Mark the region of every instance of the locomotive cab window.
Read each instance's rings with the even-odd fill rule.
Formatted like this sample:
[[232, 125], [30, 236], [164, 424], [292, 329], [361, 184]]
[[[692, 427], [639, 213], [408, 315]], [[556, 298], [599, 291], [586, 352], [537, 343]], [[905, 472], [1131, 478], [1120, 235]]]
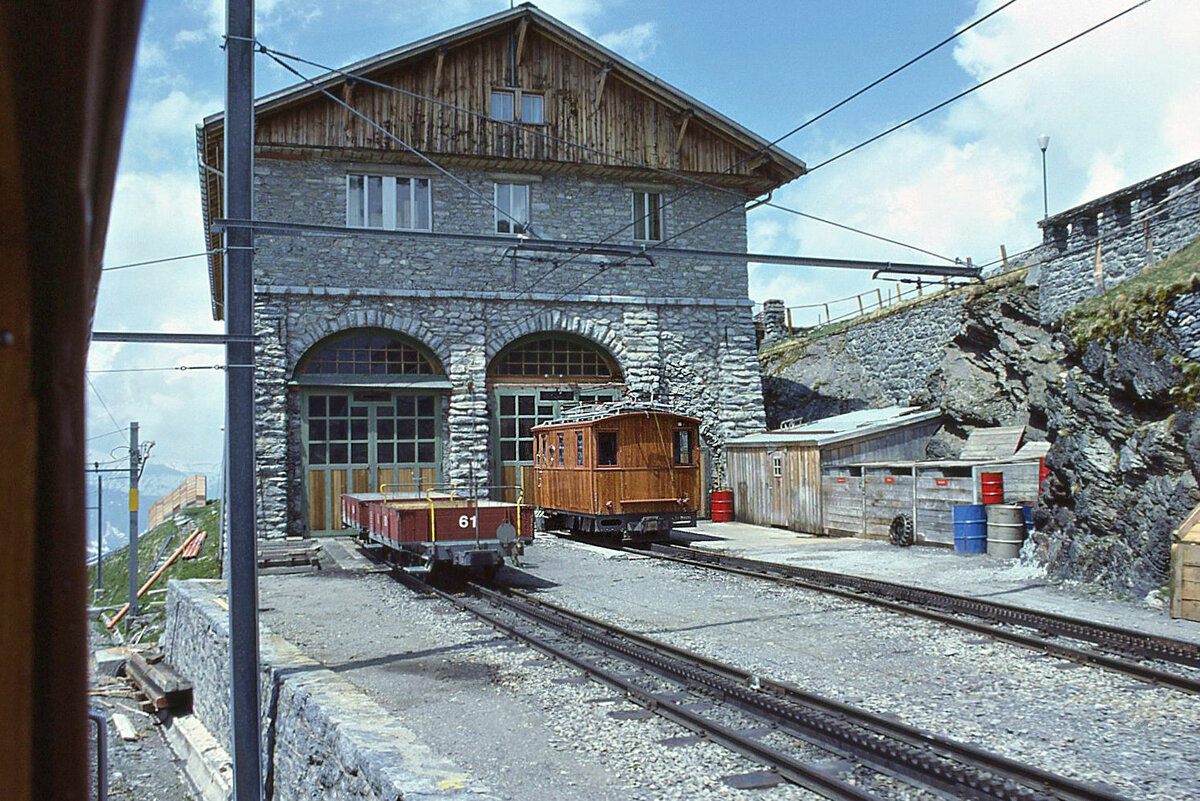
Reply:
[[584, 439], [582, 431], [576, 431], [577, 466], [584, 466]]
[[679, 429], [674, 431], [674, 463], [677, 465], [689, 465], [693, 464], [693, 458], [692, 454], [693, 444], [693, 432], [689, 429]]
[[557, 438], [558, 440], [558, 464], [560, 467], [565, 465], [565, 455], [564, 434], [559, 433]]
[[596, 435], [597, 455], [597, 466], [617, 466], [617, 431], [598, 431]]

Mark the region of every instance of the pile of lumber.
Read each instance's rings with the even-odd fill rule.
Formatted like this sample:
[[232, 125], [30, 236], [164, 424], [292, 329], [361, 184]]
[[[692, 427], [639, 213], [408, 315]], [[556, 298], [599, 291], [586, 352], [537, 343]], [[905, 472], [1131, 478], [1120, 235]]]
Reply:
[[259, 540], [257, 552], [258, 566], [262, 568], [287, 568], [309, 566], [321, 567], [319, 559], [321, 548], [320, 543], [313, 539], [278, 539], [274, 540]]

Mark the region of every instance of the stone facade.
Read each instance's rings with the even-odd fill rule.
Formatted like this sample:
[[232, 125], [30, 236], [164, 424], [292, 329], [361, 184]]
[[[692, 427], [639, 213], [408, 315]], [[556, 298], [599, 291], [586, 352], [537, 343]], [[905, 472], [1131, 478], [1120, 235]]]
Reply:
[[[442, 475], [448, 482], [489, 475], [492, 468], [487, 367], [506, 345], [533, 333], [567, 333], [582, 337], [605, 349], [616, 361], [629, 395], [663, 401], [702, 418], [701, 432], [718, 465], [723, 440], [761, 429], [765, 423], [744, 261], [670, 257], [649, 259], [539, 254], [539, 261], [516, 260], [494, 245], [366, 234], [339, 236], [257, 235], [255, 265], [259, 526], [265, 537], [305, 533], [299, 394], [293, 383], [297, 364], [307, 351], [328, 336], [359, 328], [381, 328], [413, 338], [434, 354], [452, 385], [442, 418]], [[541, 239], [603, 240], [631, 222], [631, 184], [576, 175], [521, 175], [456, 169], [465, 186], [441, 175], [431, 175], [434, 232], [488, 234], [494, 232], [493, 181], [529, 181], [533, 230]], [[256, 162], [256, 218], [344, 227], [348, 173], [429, 174], [417, 168], [298, 155], [260, 154]], [[665, 209], [665, 236], [683, 231], [734, 205], [726, 193], [678, 184], [654, 187], [670, 198], [682, 198]], [[673, 246], [744, 252], [745, 214], [739, 207], [671, 241]]]
[[1179, 250], [1200, 235], [1200, 164], [1198, 160], [1048, 218], [1042, 223], [1043, 243], [1027, 256], [1036, 264], [1030, 280], [1038, 286], [1042, 322], [1048, 324], [1059, 320], [1068, 309], [1085, 299], [1099, 295], [1138, 273], [1144, 268]]

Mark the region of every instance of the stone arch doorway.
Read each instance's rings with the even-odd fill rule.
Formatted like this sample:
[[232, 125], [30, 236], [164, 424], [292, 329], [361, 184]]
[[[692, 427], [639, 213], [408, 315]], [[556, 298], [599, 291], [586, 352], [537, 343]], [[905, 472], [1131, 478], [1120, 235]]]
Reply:
[[307, 529], [312, 534], [335, 533], [341, 529], [340, 496], [347, 492], [374, 492], [387, 485], [390, 492], [415, 491], [440, 482], [444, 436], [445, 396], [450, 387], [441, 363], [429, 349], [415, 339], [384, 329], [363, 328], [340, 332], [315, 343], [298, 361], [293, 378], [301, 393], [299, 426], [302, 482]]
[[566, 409], [579, 405], [617, 400], [624, 392], [623, 374], [615, 358], [602, 346], [582, 336], [557, 332], [543, 332], [528, 335], [513, 341], [497, 353], [488, 366], [488, 390], [491, 421], [491, 459], [493, 480], [510, 488], [501, 493], [505, 500], [515, 500], [523, 486], [527, 500], [532, 498], [532, 487], [528, 480], [533, 462], [531, 429], [534, 425], [553, 419]]

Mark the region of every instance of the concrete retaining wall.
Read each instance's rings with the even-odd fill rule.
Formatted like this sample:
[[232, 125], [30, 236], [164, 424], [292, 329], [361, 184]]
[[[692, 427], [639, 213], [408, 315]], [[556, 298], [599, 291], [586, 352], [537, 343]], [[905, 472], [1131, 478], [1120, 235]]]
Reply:
[[[362, 692], [266, 629], [260, 632], [260, 692], [265, 798], [280, 801], [295, 799], [328, 799], [332, 801], [389, 801], [423, 799], [482, 801], [491, 797], [482, 787], [417, 741], [413, 733], [383, 711]], [[224, 748], [231, 749], [229, 702], [229, 631], [224, 582], [205, 580], [169, 582], [166, 631], [160, 644], [168, 661], [194, 684], [194, 713]]]

